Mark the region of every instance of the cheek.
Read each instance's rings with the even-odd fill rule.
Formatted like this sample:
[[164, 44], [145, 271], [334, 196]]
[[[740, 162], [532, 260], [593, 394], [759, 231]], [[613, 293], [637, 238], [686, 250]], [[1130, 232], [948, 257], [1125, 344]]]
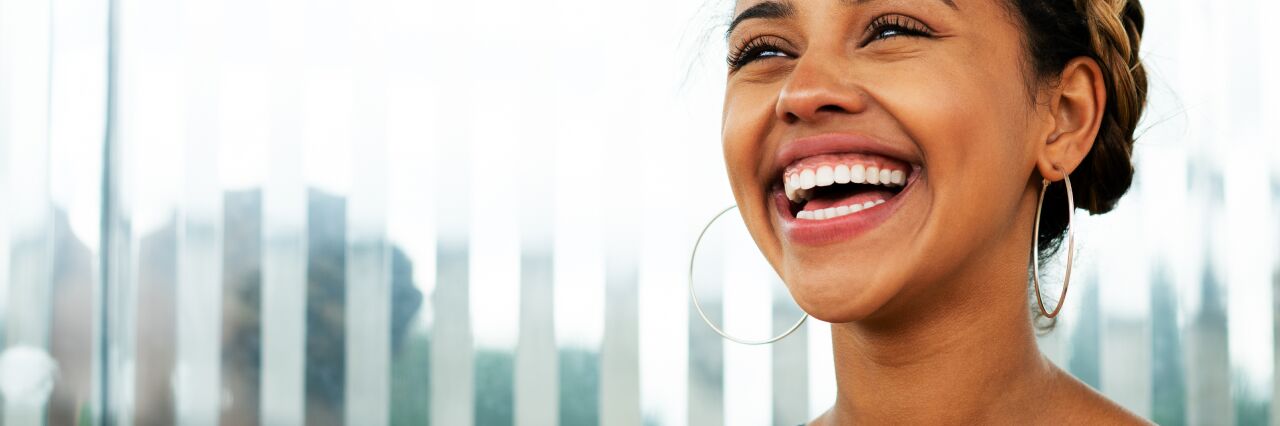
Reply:
[[723, 119], [722, 133], [724, 156], [735, 201], [753, 239], [769, 261], [776, 269], [781, 245], [778, 236], [773, 233], [770, 194], [771, 185], [763, 181], [768, 166], [765, 154], [771, 152], [775, 147], [767, 145], [772, 138], [767, 137], [772, 128], [773, 110], [776, 100], [769, 95], [768, 88], [753, 87], [747, 88], [735, 88], [731, 85], [726, 92]]
[[754, 88], [737, 89], [731, 86], [726, 92], [722, 128], [722, 140], [725, 160], [728, 170], [730, 183], [736, 200], [740, 206], [750, 208], [759, 201], [754, 198], [760, 198], [763, 173], [767, 169], [764, 160], [765, 154], [771, 147], [766, 146], [767, 135], [771, 128], [772, 104], [762, 93], [764, 89]]
[[[1018, 212], [1018, 204], [1034, 161], [1029, 152], [1029, 102], [1016, 62], [995, 60], [989, 55], [976, 56], [984, 61], [954, 60], [913, 67], [880, 84], [876, 94], [879, 101], [923, 152], [927, 192], [930, 209], [921, 235], [929, 242], [915, 246], [931, 254], [932, 258], [962, 257], [975, 248], [1003, 235]], [[937, 256], [950, 251], [952, 256]]]

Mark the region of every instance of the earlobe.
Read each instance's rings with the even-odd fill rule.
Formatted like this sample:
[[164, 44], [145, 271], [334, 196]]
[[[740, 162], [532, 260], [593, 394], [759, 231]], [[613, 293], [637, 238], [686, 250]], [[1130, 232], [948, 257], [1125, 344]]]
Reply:
[[1094, 59], [1081, 57], [1071, 60], [1063, 69], [1054, 97], [1049, 104], [1054, 122], [1054, 128], [1043, 145], [1037, 160], [1037, 168], [1041, 176], [1054, 181], [1063, 179], [1055, 164], [1069, 173], [1075, 170], [1092, 148], [1098, 133], [1105, 108], [1107, 95], [1102, 71]]

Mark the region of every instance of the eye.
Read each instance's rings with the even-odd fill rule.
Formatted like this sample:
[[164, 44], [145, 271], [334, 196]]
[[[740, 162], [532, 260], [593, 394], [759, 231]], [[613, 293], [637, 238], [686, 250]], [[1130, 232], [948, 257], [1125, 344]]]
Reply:
[[864, 46], [874, 42], [902, 36], [911, 37], [932, 37], [932, 30], [927, 26], [915, 19], [902, 15], [884, 15], [877, 18], [869, 24], [866, 32], [867, 37], [863, 44]]
[[758, 60], [773, 58], [781, 58], [792, 57], [780, 45], [781, 43], [774, 37], [762, 37], [753, 39], [732, 49], [726, 59], [731, 71], [735, 71], [742, 67]]

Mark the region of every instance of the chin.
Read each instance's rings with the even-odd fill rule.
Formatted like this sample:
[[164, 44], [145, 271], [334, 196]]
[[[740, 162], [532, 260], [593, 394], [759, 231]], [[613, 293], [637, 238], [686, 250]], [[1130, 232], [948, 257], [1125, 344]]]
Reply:
[[792, 296], [800, 307], [813, 318], [830, 323], [844, 323], [861, 321], [875, 316], [904, 286], [894, 280], [877, 279], [874, 273], [867, 273], [868, 269], [861, 269], [850, 266], [861, 262], [849, 262], [832, 264], [822, 267], [809, 266], [792, 269], [783, 275]]

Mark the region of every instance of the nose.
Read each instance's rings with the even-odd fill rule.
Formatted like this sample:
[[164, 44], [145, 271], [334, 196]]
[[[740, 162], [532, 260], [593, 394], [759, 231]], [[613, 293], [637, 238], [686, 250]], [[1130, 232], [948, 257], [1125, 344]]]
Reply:
[[826, 60], [811, 54], [801, 58], [797, 62], [780, 93], [775, 110], [778, 119], [788, 124], [795, 124], [803, 122], [815, 123], [833, 116], [863, 112], [866, 108], [866, 94], [852, 81], [852, 77], [838, 61]]

